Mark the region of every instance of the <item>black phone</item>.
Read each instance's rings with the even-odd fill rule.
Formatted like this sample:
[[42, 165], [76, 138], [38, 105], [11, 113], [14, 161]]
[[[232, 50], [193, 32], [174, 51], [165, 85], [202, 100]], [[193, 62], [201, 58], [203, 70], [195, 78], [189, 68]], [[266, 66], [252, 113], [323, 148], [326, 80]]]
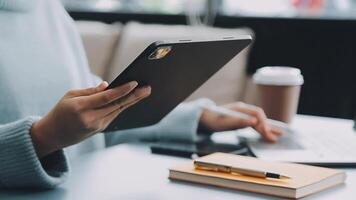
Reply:
[[111, 82], [108, 88], [113, 88], [131, 81], [137, 81], [139, 85], [150, 85], [152, 89], [152, 94], [147, 98], [125, 110], [109, 125], [105, 131], [111, 131], [149, 126], [157, 123], [179, 104], [191, 94], [228, 62], [251, 43], [252, 39], [248, 34], [243, 36], [229, 37], [216, 39], [202, 40], [175, 40], [156, 42], [148, 46], [115, 80]]
[[248, 147], [246, 143], [230, 144], [215, 142], [212, 140], [201, 140], [203, 141], [191, 142], [193, 143], [181, 142], [167, 141], [165, 142], [161, 141], [150, 145], [151, 153], [158, 154], [181, 157], [190, 158], [194, 156], [203, 156], [208, 155], [212, 153], [219, 152], [229, 153], [239, 155], [254, 156]]

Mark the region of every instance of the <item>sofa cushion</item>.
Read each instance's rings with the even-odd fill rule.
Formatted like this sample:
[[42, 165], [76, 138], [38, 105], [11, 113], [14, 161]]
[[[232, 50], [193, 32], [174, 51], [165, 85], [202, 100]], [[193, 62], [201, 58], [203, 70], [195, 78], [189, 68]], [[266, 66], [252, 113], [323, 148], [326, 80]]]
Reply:
[[[107, 80], [111, 81], [129, 65], [148, 45], [155, 41], [168, 39], [201, 38], [212, 38], [229, 36], [239, 34], [248, 34], [252, 35], [252, 31], [245, 28], [228, 29], [205, 27], [200, 26], [168, 25], [161, 25], [143, 24], [132, 22], [127, 24], [121, 34], [119, 45], [116, 50], [107, 78]], [[241, 99], [245, 86], [244, 84], [246, 63], [248, 54], [248, 50], [245, 50], [232, 60], [222, 69], [212, 77], [202, 86], [187, 99], [188, 101], [202, 97], [206, 97], [211, 99], [218, 103], [225, 103]]]
[[108, 65], [111, 60], [114, 48], [116, 48], [119, 35], [122, 26], [118, 23], [111, 25], [99, 22], [89, 21], [77, 21], [76, 24], [80, 33], [87, 56], [89, 65], [93, 73], [103, 78], [106, 72]]

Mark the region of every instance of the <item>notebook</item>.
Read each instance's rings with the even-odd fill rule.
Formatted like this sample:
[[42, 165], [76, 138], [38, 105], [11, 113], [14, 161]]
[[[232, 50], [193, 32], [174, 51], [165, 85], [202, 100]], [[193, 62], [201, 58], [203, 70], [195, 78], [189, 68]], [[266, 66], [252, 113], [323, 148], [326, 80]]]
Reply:
[[221, 187], [246, 191], [270, 195], [297, 199], [332, 187], [344, 183], [346, 175], [343, 171], [332, 169], [312, 166], [299, 164], [276, 162], [271, 162], [265, 161], [255, 158], [224, 153], [215, 153], [198, 159], [201, 161], [231, 166], [278, 173], [292, 177], [289, 179], [280, 179], [262, 178], [219, 172], [195, 169], [193, 161], [191, 161], [176, 167], [170, 168], [169, 178], [172, 180], [185, 181], [216, 186]]

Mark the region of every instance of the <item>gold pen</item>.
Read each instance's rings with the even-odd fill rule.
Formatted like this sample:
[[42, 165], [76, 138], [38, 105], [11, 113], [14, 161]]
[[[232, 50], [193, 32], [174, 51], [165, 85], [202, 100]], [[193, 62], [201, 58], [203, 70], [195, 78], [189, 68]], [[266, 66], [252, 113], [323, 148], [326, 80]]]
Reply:
[[218, 164], [194, 160], [194, 165], [196, 169], [212, 171], [228, 173], [235, 173], [248, 176], [263, 178], [283, 179], [290, 179], [290, 177], [283, 175], [275, 173], [251, 169], [241, 168]]

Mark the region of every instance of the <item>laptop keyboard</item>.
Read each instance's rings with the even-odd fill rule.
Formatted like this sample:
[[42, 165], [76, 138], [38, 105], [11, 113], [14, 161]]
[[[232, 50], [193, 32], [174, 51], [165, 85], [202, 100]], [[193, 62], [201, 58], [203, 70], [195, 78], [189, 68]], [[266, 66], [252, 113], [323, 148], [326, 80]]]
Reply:
[[282, 136], [278, 142], [274, 144], [269, 143], [262, 140], [249, 140], [249, 144], [252, 148], [256, 150], [269, 151], [284, 151], [282, 150], [299, 151], [307, 150], [313, 154], [321, 160], [339, 160], [350, 161], [348, 160], [356, 161], [356, 134], [352, 135], [340, 134], [342, 135], [327, 133], [326, 132], [321, 135], [320, 133], [314, 133], [302, 134], [294, 133], [290, 135], [286, 135]]
[[300, 145], [305, 148], [311, 150], [316, 154], [322, 158], [333, 158], [349, 160], [349, 159], [356, 160], [356, 135], [352, 136], [345, 136], [339, 137], [338, 134], [332, 134], [326, 133], [321, 136], [317, 137], [313, 136], [303, 135], [303, 139], [299, 141]]

